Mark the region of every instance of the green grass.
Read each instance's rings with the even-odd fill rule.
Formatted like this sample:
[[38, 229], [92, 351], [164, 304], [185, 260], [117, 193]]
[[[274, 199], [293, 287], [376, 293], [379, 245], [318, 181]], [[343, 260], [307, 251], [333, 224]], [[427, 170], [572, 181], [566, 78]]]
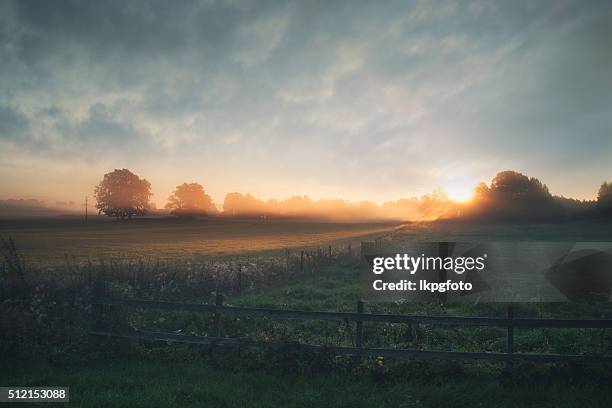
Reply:
[[[346, 259], [344, 263], [323, 267], [317, 274], [293, 277], [290, 284], [226, 298], [225, 305], [307, 310], [355, 311], [361, 292], [359, 281], [359, 261]], [[412, 348], [430, 350], [504, 352], [506, 348], [506, 329], [497, 327], [451, 326], [431, 324], [389, 324], [367, 322], [365, 326], [365, 347]], [[283, 341], [334, 346], [353, 346], [355, 325], [351, 322], [285, 319], [254, 316], [222, 316], [222, 334], [227, 337], [269, 341]], [[612, 354], [612, 331], [605, 329], [516, 329], [515, 334], [515, 352], [577, 354]], [[151, 310], [134, 310], [129, 316], [125, 310], [115, 317], [118, 330], [128, 330], [132, 327], [155, 331], [170, 332], [179, 331], [184, 334], [211, 335], [211, 315], [206, 313], [178, 312]], [[505, 304], [483, 304], [479, 305], [451, 304], [442, 306], [436, 303], [367, 303], [365, 309], [366, 313], [504, 317], [507, 310]], [[517, 317], [564, 318], [612, 318], [612, 304], [573, 304], [521, 304], [515, 306]]]
[[[119, 343], [111, 344], [96, 343], [94, 351], [67, 359], [62, 363], [3, 361], [0, 371], [0, 385], [31, 386], [71, 386], [72, 406], [95, 407], [180, 407], [199, 406], [222, 407], [367, 407], [600, 407], [612, 406], [610, 367], [577, 367], [568, 365], [516, 366], [510, 371], [502, 364], [420, 361], [335, 361], [333, 356], [291, 354], [291, 350], [276, 352], [217, 351], [214, 366], [196, 347], [127, 344]], [[271, 282], [275, 287], [248, 289], [242, 295], [226, 297], [226, 305], [254, 306], [311, 310], [354, 311], [361, 295], [358, 261], [346, 258], [343, 262], [325, 266], [310, 275], [285, 277], [287, 284]], [[449, 327], [434, 325], [413, 325], [409, 337], [407, 325], [367, 323], [365, 327], [365, 345], [369, 347], [393, 347], [467, 351], [503, 351], [505, 346], [504, 330], [499, 328]], [[287, 320], [256, 317], [228, 317], [222, 319], [223, 335], [261, 340], [283, 340], [317, 344], [350, 346], [354, 337], [354, 325], [340, 322]], [[612, 353], [612, 332], [601, 330], [569, 329], [522, 330], [515, 331], [515, 348], [519, 352], [572, 353]], [[208, 314], [156, 311], [134, 311], [128, 322], [122, 312], [118, 323], [148, 329], [207, 335], [212, 317]], [[403, 304], [366, 304], [366, 312], [410, 314], [504, 316], [506, 306], [494, 304], [441, 306], [435, 303]], [[516, 317], [612, 318], [612, 306], [608, 304], [524, 304], [516, 306]], [[179, 293], [184, 301], [201, 301], [203, 296], [212, 295], [209, 291], [192, 298], [193, 292]]]
[[557, 383], [507, 384], [496, 378], [468, 378], [464, 379], [420, 378], [417, 371], [412, 377], [399, 376], [391, 381], [379, 383], [369, 376], [336, 373], [309, 375], [280, 375], [258, 372], [235, 372], [213, 369], [200, 362], [185, 363], [168, 361], [156, 362], [145, 361], [131, 362], [123, 361], [96, 364], [88, 367], [61, 368], [42, 364], [34, 365], [11, 364], [3, 368], [0, 377], [1, 385], [28, 386], [70, 386], [71, 406], [83, 407], [289, 407], [486, 407], [609, 407], [612, 403], [612, 395], [606, 387]]
[[[359, 263], [354, 261], [341, 265], [325, 267], [316, 275], [297, 278], [290, 285], [266, 290], [262, 292], [229, 298], [226, 302], [231, 305], [314, 310], [355, 311], [362, 292], [359, 282]], [[415, 348], [460, 351], [506, 351], [505, 328], [489, 327], [468, 327], [418, 324], [410, 329], [404, 324], [365, 323], [366, 346]], [[585, 353], [602, 354], [612, 354], [612, 331], [604, 329], [516, 329], [515, 334], [515, 345], [517, 352], [533, 352], [579, 354]], [[335, 345], [351, 346], [353, 325], [346, 326], [336, 322], [280, 320], [262, 322], [261, 318], [243, 318], [239, 324], [239, 331], [235, 320], [228, 319], [224, 321], [229, 334], [267, 331], [271, 338], [277, 337], [286, 338], [288, 333], [312, 341], [328, 339]], [[365, 308], [366, 312], [378, 313], [435, 315], [505, 317], [507, 307], [503, 304], [450, 304], [442, 306], [436, 303], [368, 303]], [[555, 318], [612, 318], [612, 303], [587, 304], [583, 303], [539, 304], [516, 304], [516, 317]]]
[[324, 267], [318, 273], [308, 274], [291, 279], [291, 283], [283, 286], [234, 297], [227, 299], [226, 303], [239, 306], [281, 307], [306, 310], [353, 310], [361, 294], [361, 288], [359, 284], [358, 268], [359, 264], [357, 260], [349, 260], [339, 265]]

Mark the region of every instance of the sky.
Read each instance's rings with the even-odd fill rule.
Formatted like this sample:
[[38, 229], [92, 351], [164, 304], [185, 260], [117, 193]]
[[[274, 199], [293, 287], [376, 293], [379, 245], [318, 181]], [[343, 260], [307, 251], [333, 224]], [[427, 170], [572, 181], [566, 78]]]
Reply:
[[0, 198], [31, 198], [82, 201], [107, 172], [125, 167], [151, 182], [156, 204], [162, 206], [176, 184], [199, 181], [218, 204], [226, 193], [236, 191], [267, 199], [306, 194], [313, 198], [384, 201], [424, 194], [441, 187], [453, 198], [465, 198], [478, 181], [489, 181], [498, 171], [512, 169], [543, 180], [554, 194], [586, 199], [594, 198], [599, 184], [612, 178], [612, 1], [381, 1], [196, 1], [0, 1]]

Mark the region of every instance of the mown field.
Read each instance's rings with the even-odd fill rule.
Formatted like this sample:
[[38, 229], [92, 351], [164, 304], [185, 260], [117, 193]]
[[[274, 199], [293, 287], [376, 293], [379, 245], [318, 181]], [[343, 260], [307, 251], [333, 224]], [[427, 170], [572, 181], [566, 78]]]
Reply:
[[386, 233], [394, 229], [398, 224], [316, 222], [310, 221], [274, 220], [268, 223], [257, 220], [206, 219], [200, 220], [183, 220], [167, 218], [136, 219], [124, 222], [94, 216], [86, 225], [81, 219], [61, 218], [0, 219], [0, 236], [6, 238], [11, 237], [31, 265], [44, 267], [64, 265], [67, 256], [75, 262], [94, 261], [116, 257], [131, 259], [167, 260], [204, 257], [265, 251], [279, 249], [356, 242], [367, 237]]

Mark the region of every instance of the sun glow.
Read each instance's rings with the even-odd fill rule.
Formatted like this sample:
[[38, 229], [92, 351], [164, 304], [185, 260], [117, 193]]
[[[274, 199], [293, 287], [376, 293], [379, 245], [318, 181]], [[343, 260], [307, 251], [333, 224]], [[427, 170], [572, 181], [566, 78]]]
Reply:
[[471, 201], [474, 195], [474, 185], [470, 184], [463, 185], [457, 184], [453, 184], [445, 189], [448, 196], [452, 201], [461, 202], [467, 202]]

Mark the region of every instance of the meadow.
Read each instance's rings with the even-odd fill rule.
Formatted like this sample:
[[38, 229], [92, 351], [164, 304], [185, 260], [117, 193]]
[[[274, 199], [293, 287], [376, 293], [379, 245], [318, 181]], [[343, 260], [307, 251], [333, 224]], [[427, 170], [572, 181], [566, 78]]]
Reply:
[[[82, 338], [84, 343], [62, 348], [59, 341], [45, 357], [8, 358], [0, 375], [2, 384], [71, 386], [72, 406], [102, 407], [107, 406], [162, 407], [205, 406], [233, 407], [307, 406], [338, 407], [470, 407], [479, 406], [502, 407], [608, 407], [612, 401], [609, 387], [612, 373], [609, 367], [556, 364], [508, 366], [504, 364], [372, 359], [354, 360], [299, 351], [290, 347], [279, 350], [241, 350], [172, 344]], [[266, 287], [253, 287], [241, 293], [228, 293], [226, 305], [321, 310], [353, 310], [360, 295], [356, 257], [341, 256], [314, 271], [294, 276], [289, 283], [277, 281]], [[365, 346], [470, 351], [504, 351], [504, 329], [491, 327], [475, 328], [450, 327], [422, 324], [409, 328], [404, 324], [376, 324], [365, 326]], [[351, 345], [355, 327], [338, 322], [319, 322], [260, 318], [226, 318], [222, 320], [223, 336], [270, 341], [295, 341], [312, 344]], [[577, 353], [610, 353], [611, 333], [595, 329], [541, 329], [520, 331], [515, 337], [518, 352]], [[136, 311], [131, 313], [107, 311], [106, 320], [121, 330], [141, 329], [204, 335], [211, 333], [211, 315], [183, 312]], [[504, 305], [444, 305], [430, 304], [367, 304], [367, 312], [440, 315], [503, 316]], [[611, 318], [612, 310], [609, 305], [531, 304], [517, 307], [517, 316]], [[201, 300], [198, 296], [176, 285], [173, 290], [152, 292], [152, 286], [142, 287], [138, 294], [128, 281], [114, 281], [109, 283], [114, 295]], [[72, 340], [80, 338], [75, 328]]]
[[[96, 277], [102, 277], [110, 296], [211, 303], [217, 291], [224, 293], [226, 305], [312, 310], [353, 311], [360, 297], [358, 245], [348, 252], [348, 244], [375, 237], [423, 240], [478, 240], [492, 234], [492, 239], [573, 240], [610, 240], [610, 224], [589, 222], [558, 225], [483, 225], [452, 223], [409, 224], [402, 227], [370, 224], [296, 223], [262, 224], [244, 220], [222, 225], [211, 221], [141, 220], [136, 223], [72, 225], [63, 220], [37, 227], [35, 222], [12, 227], [20, 256], [5, 255], [4, 278], [9, 285], [2, 288], [2, 324], [14, 330], [1, 334], [5, 364], [0, 376], [2, 384], [37, 385], [70, 385], [75, 406], [294, 406], [358, 407], [363, 406], [497, 406], [501, 407], [522, 406], [611, 406], [611, 367], [558, 364], [508, 366], [504, 364], [344, 358], [300, 352], [290, 347], [284, 350], [241, 350], [90, 338], [86, 334], [92, 323], [89, 301]], [[448, 327], [430, 324], [415, 325], [374, 323], [365, 325], [364, 346], [464, 351], [504, 351], [505, 329], [493, 327]], [[340, 322], [291, 320], [228, 316], [221, 319], [223, 337], [341, 346], [352, 346], [355, 326]], [[520, 329], [514, 334], [517, 353], [612, 354], [612, 332], [600, 329]], [[213, 316], [188, 312], [136, 310], [105, 311], [106, 326], [127, 332], [136, 329], [210, 336]], [[460, 305], [432, 303], [367, 303], [365, 311], [375, 313], [476, 316], [504, 316], [505, 304]], [[515, 317], [564, 318], [612, 318], [612, 308], [607, 304], [517, 304]], [[58, 238], [74, 243], [85, 241], [76, 254], [92, 262], [76, 263], [52, 252], [69, 246]], [[197, 250], [214, 231], [225, 239], [224, 252]], [[127, 252], [113, 249], [114, 240], [134, 248], [127, 258], [112, 258]], [[171, 251], [149, 249], [139, 253], [139, 245], [146, 248], [166, 242]], [[307, 246], [304, 269], [300, 267], [300, 245]], [[176, 241], [197, 247], [194, 251], [181, 252]], [[316, 250], [333, 242], [332, 256]], [[246, 251], [230, 244], [240, 240]], [[20, 241], [31, 245], [21, 252]], [[275, 246], [276, 237], [284, 242], [282, 246]], [[173, 240], [163, 237], [173, 230]], [[51, 257], [52, 274], [45, 254]], [[264, 244], [248, 244], [261, 239]]]
[[40, 218], [0, 219], [0, 236], [13, 239], [22, 254], [31, 265], [39, 267], [55, 267], [65, 265], [67, 256], [71, 262], [81, 263], [88, 260], [95, 261], [113, 258], [144, 260], [179, 260], [241, 254], [290, 248], [299, 248], [339, 244], [358, 243], [362, 239], [392, 231], [399, 224], [381, 223], [347, 223], [294, 220], [275, 220], [215, 218], [206, 219], [146, 218], [122, 222], [100, 217], [91, 217], [86, 224], [81, 218]]

